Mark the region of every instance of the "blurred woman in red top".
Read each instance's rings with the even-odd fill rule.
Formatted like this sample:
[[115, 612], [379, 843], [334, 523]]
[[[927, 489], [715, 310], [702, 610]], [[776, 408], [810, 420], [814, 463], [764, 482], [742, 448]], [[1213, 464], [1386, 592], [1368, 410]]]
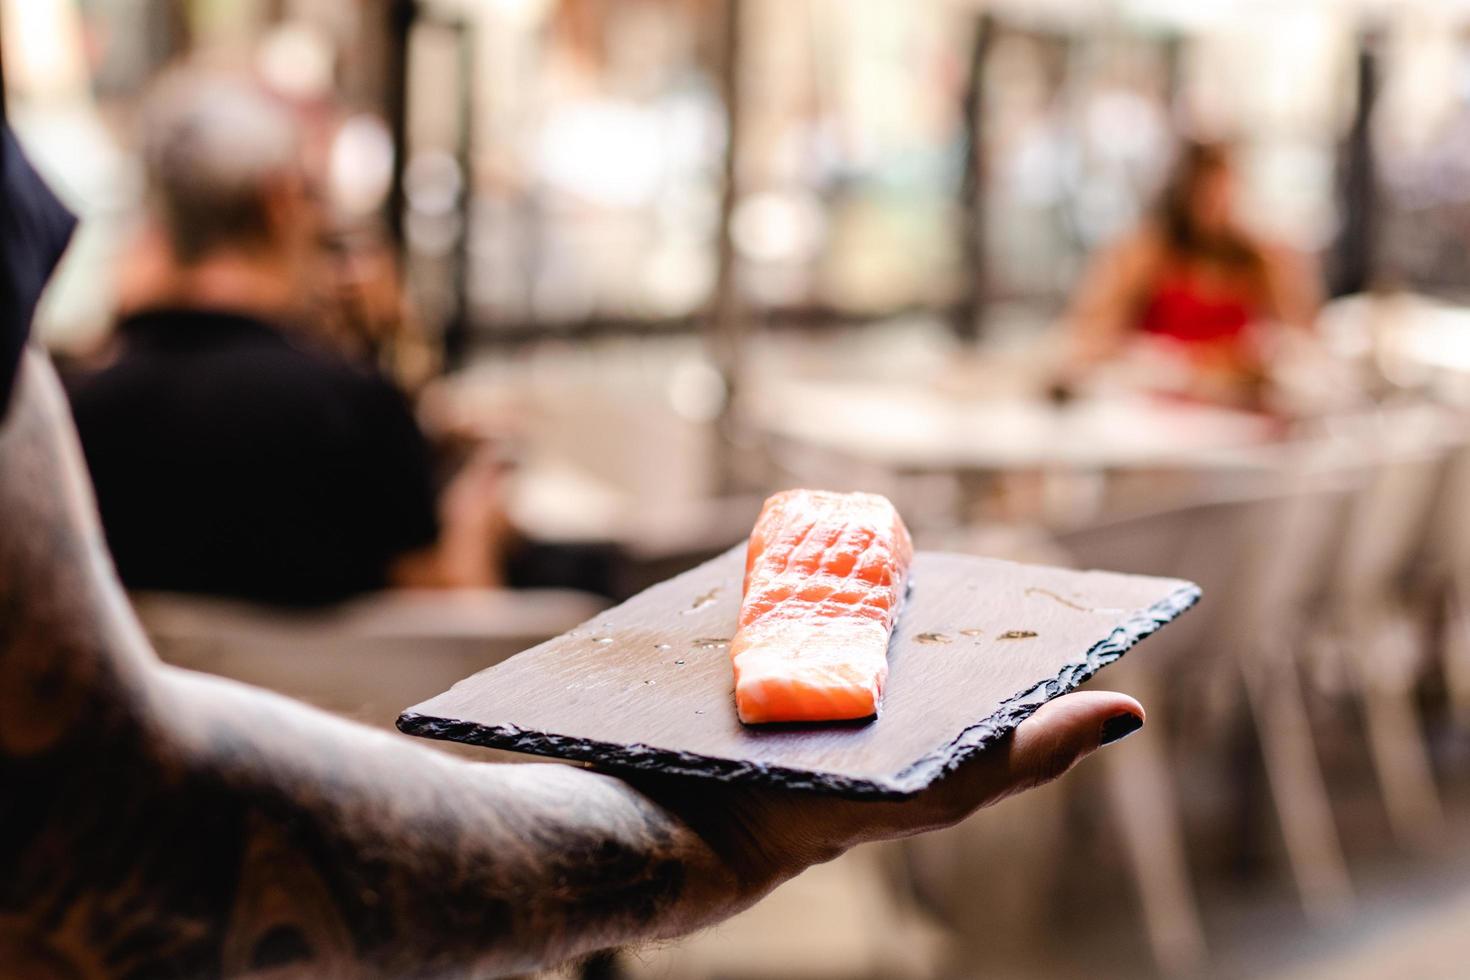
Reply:
[[1319, 278], [1307, 262], [1284, 247], [1258, 239], [1240, 227], [1235, 216], [1236, 171], [1228, 149], [1215, 143], [1186, 143], [1153, 218], [1096, 259], [1087, 274], [1070, 315], [1071, 359], [1074, 369], [1110, 359], [1141, 337], [1185, 367], [1181, 392], [1210, 400], [1256, 406], [1265, 383], [1270, 330], [1283, 325], [1310, 328], [1319, 304]]

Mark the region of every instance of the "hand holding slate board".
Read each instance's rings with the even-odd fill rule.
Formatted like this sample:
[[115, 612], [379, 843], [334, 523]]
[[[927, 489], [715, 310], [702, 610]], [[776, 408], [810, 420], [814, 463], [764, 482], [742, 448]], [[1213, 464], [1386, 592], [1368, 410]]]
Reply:
[[741, 599], [744, 546], [654, 587], [578, 628], [461, 681], [448, 691], [401, 714], [397, 726], [406, 733], [594, 763], [607, 768], [665, 773], [825, 792], [855, 798], [900, 798], [919, 792], [967, 757], [1010, 731], [1041, 704], [1072, 689], [1198, 601], [1199, 587], [1182, 580], [1042, 567], [952, 554], [921, 553], [914, 559], [911, 590], [889, 646], [889, 680], [879, 718], [859, 722], [749, 727], [736, 719], [728, 647]]

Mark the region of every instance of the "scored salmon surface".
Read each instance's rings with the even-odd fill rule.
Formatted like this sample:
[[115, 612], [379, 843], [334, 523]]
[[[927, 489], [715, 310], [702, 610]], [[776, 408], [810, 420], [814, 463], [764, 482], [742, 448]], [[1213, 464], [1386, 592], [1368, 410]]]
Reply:
[[909, 534], [894, 506], [880, 495], [791, 489], [768, 498], [751, 534], [738, 627], [730, 648], [734, 668], [736, 705], [741, 722], [751, 723], [860, 719], [877, 714], [887, 676], [887, 650], [914, 552]]

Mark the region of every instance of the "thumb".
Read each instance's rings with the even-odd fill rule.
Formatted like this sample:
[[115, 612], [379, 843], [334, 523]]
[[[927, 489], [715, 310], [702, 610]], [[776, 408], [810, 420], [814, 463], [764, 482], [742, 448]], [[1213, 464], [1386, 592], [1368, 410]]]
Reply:
[[1009, 765], [1017, 790], [1037, 786], [1057, 778], [1101, 746], [1117, 740], [1139, 729], [1144, 721], [1145, 711], [1137, 701], [1125, 695], [1111, 692], [1080, 692], [1058, 698], [1046, 704], [1018, 727], [1010, 744]]

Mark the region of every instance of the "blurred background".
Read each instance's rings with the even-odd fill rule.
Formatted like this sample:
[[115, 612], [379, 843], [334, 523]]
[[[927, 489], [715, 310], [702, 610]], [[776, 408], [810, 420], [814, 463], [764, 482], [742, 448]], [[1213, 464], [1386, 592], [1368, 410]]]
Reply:
[[382, 727], [407, 705], [744, 540], [765, 494], [795, 484], [888, 493], [923, 546], [1026, 561], [1190, 577], [1205, 586], [1203, 605], [1103, 678], [1146, 702], [1147, 728], [1060, 782], [918, 841], [863, 849], [811, 871], [727, 925], [684, 941], [600, 958], [563, 974], [638, 978], [1465, 977], [1470, 961], [1470, 79], [1470, 6], [1448, 0], [1108, 0], [0, 0], [5, 114], [27, 152], [84, 221], [40, 314], [39, 333], [63, 368], [117, 566], [164, 658], [261, 684]]

